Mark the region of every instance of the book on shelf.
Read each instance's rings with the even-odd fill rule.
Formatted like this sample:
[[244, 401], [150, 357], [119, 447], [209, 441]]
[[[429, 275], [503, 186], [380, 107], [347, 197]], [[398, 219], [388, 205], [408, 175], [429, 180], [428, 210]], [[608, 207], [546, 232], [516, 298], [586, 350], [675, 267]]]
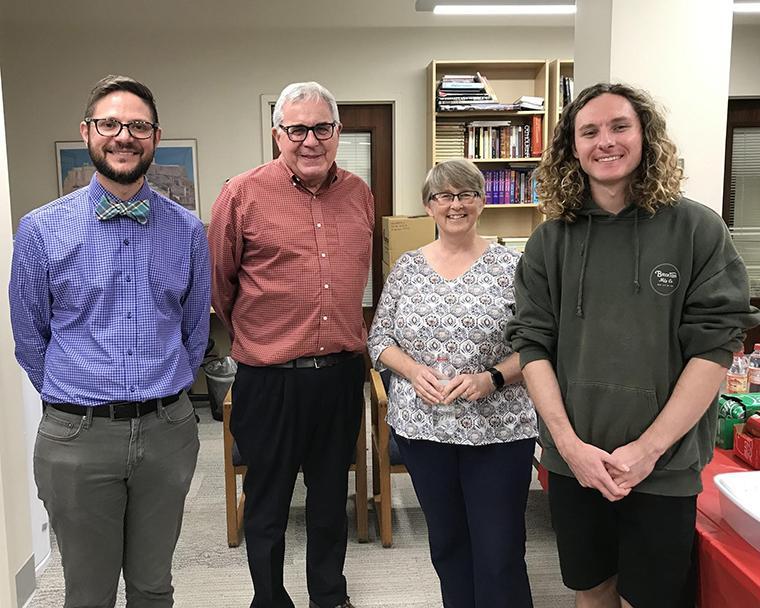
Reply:
[[508, 167], [496, 169], [486, 169], [482, 170], [485, 182], [485, 204], [494, 205], [533, 204], [536, 199], [535, 192], [535, 181], [532, 175], [533, 167]]
[[562, 76], [560, 80], [561, 104], [561, 108], [571, 103], [573, 96], [573, 77]]
[[442, 81], [440, 87], [441, 90], [446, 91], [474, 91], [485, 90], [485, 85], [481, 82], [446, 81]]
[[543, 117], [539, 115], [533, 115], [531, 121], [530, 156], [535, 157], [541, 157], [543, 150], [543, 134], [542, 129]]

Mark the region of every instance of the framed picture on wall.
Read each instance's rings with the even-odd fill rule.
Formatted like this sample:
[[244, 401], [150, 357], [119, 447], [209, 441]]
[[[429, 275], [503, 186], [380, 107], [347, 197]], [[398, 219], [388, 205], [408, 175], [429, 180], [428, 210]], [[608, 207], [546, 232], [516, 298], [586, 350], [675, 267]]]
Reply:
[[[195, 139], [162, 140], [155, 152], [154, 161], [147, 173], [148, 182], [153, 189], [175, 201], [196, 215], [200, 216], [197, 157], [197, 143]], [[77, 189], [88, 185], [95, 170], [84, 142], [55, 142], [59, 196], [63, 196]]]

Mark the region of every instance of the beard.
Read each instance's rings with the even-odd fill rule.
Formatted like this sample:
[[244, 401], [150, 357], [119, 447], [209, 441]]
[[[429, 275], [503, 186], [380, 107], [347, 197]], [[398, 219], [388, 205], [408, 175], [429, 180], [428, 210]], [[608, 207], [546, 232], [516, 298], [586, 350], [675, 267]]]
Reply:
[[89, 141], [88, 148], [89, 155], [97, 172], [113, 182], [123, 185], [129, 185], [134, 183], [144, 176], [152, 163], [154, 156], [153, 152], [149, 153], [145, 153], [141, 147], [127, 146], [123, 146], [113, 143], [114, 149], [138, 152], [143, 154], [139, 162], [132, 170], [120, 171], [109, 164], [103, 151], [95, 149]]

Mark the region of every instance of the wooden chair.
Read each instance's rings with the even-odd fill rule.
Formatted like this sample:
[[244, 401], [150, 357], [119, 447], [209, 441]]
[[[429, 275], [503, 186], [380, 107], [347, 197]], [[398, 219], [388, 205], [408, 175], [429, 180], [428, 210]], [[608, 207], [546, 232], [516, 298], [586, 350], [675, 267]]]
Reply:
[[[243, 517], [245, 497], [242, 491], [238, 493], [237, 476], [244, 476], [247, 470], [229, 428], [232, 405], [231, 389], [225, 398], [223, 406], [223, 436], [227, 537], [228, 547], [236, 547], [240, 545], [242, 538]], [[368, 542], [367, 468], [366, 451], [366, 435], [365, 416], [363, 407], [361, 426], [356, 446], [355, 461], [350, 467], [355, 473], [355, 503], [357, 538], [359, 542]]]
[[387, 389], [390, 377], [390, 371], [385, 371], [382, 375], [372, 368], [370, 372], [371, 390], [372, 455], [373, 461], [372, 477], [374, 506], [379, 533], [383, 547], [392, 547], [392, 522], [391, 473], [408, 473], [395, 441], [390, 433], [390, 429], [386, 421], [388, 403], [387, 398]]

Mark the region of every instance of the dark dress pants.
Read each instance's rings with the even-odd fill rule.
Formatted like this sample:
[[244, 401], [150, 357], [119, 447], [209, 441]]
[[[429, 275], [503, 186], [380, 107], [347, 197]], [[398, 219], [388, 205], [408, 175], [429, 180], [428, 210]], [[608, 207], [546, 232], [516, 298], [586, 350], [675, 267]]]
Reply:
[[454, 445], [422, 440], [410, 440], [394, 433], [404, 462], [408, 469], [427, 522], [431, 559], [440, 580], [444, 608], [531, 608], [532, 601], [525, 560], [525, 515], [535, 440], [529, 439], [478, 446]]
[[231, 430], [248, 469], [244, 482], [245, 495], [244, 526], [249, 567], [254, 585], [254, 597], [250, 608], [290, 608], [294, 606], [283, 584], [283, 566], [289, 509], [298, 470], [302, 468], [307, 491], [306, 506], [307, 547], [306, 556], [307, 582], [310, 598], [322, 608], [333, 608], [347, 597], [346, 582], [343, 571], [347, 539], [346, 503], [349, 466], [352, 462], [363, 408], [364, 359], [356, 356], [329, 367], [288, 369], [239, 365], [233, 388], [233, 404]]

